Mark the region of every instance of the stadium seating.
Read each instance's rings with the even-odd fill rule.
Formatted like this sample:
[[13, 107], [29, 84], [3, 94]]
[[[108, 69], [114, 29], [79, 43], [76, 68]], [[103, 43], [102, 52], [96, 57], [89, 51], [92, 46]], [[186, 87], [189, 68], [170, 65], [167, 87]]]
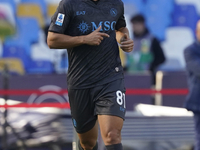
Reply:
[[164, 13], [166, 12], [158, 12], [154, 11], [156, 12], [146, 13], [145, 15], [147, 22], [147, 24], [151, 24], [152, 22], [156, 25], [157, 24], [163, 24], [161, 25], [166, 27], [170, 25], [172, 21], [170, 16], [172, 15], [168, 14]]
[[12, 26], [7, 22], [4, 20], [0, 20], [0, 39], [3, 40], [5, 39], [5, 37], [13, 35], [15, 33], [15, 29], [12, 27], [14, 26]]
[[[21, 58], [23, 63], [26, 62], [25, 69], [30, 65], [27, 60], [40, 61], [55, 62], [57, 65], [57, 70], [63, 70], [62, 66], [68, 66], [67, 61], [66, 62], [67, 57], [63, 59], [62, 55], [64, 52], [53, 51], [54, 53], [47, 47], [45, 39], [40, 39], [39, 32], [40, 34], [40, 29], [45, 27], [45, 23], [50, 22], [50, 18], [55, 12], [60, 0], [0, 0], [0, 35], [1, 39], [4, 39], [4, 36], [13, 35], [13, 37], [5, 38], [5, 43], [3, 47], [2, 54], [3, 57], [8, 57], [12, 56], [14, 57]], [[162, 44], [168, 59], [166, 63], [160, 68], [164, 69], [168, 69], [171, 65], [173, 71], [173, 68], [179, 68], [184, 67], [184, 61], [182, 55], [182, 50], [187, 44], [191, 43], [194, 38], [194, 33], [196, 22], [200, 17], [200, 0], [121, 0], [124, 2], [125, 10], [125, 15], [128, 29], [129, 29], [131, 38], [133, 38], [132, 27], [130, 21], [131, 18], [134, 14], [139, 13], [143, 14], [145, 17], [147, 22], [147, 26], [152, 34], [156, 36], [159, 40], [164, 41], [166, 38], [166, 41]], [[172, 28], [167, 29], [169, 26], [176, 27], [177, 32], [171, 30]], [[39, 67], [32, 62], [32, 66], [37, 68]], [[177, 38], [174, 34], [179, 34], [180, 32], [180, 37]], [[13, 49], [17, 49], [17, 52], [11, 53]], [[1, 55], [1, 43], [0, 45], [0, 57]], [[14, 27], [17, 27], [17, 33]], [[25, 53], [26, 58], [22, 55]], [[182, 27], [189, 27], [183, 29]], [[179, 62], [182, 66], [180, 67]], [[193, 37], [190, 36], [193, 34]], [[189, 28], [193, 30], [187, 29]]]
[[175, 8], [172, 16], [173, 20], [173, 24], [171, 25], [176, 26], [185, 26], [191, 28], [193, 31], [194, 32], [196, 28], [196, 23], [199, 18], [198, 14], [197, 13], [194, 5], [175, 5]]
[[41, 9], [43, 13], [44, 17], [46, 15], [47, 11], [47, 6], [45, 0], [21, 0], [22, 5], [23, 3], [27, 4], [26, 3], [38, 5]]
[[123, 10], [125, 10], [125, 14], [132, 14], [133, 15], [139, 13], [143, 13], [144, 8], [144, 4], [143, 1], [139, 0], [123, 0], [125, 9]]
[[44, 60], [53, 62], [54, 61], [53, 58], [55, 51], [56, 50], [53, 50], [49, 49], [45, 41], [45, 37], [44, 32], [40, 31], [39, 38], [39, 42], [32, 45], [31, 48], [31, 58], [34, 60]]
[[25, 40], [28, 42], [30, 42], [30, 44], [38, 42], [39, 38], [39, 32], [40, 28], [38, 22], [35, 18], [19, 17], [18, 17], [17, 21], [19, 33], [21, 38], [27, 39]]
[[33, 44], [31, 47], [31, 58], [34, 60], [45, 60], [53, 62], [53, 56], [54, 56], [53, 54], [54, 50], [49, 49], [47, 45], [45, 43], [41, 42], [39, 43]]
[[54, 50], [54, 59], [53, 61], [55, 65], [55, 71], [60, 74], [65, 73], [67, 72], [68, 68], [68, 58], [66, 50], [62, 49], [58, 50]]
[[145, 3], [144, 15], [145, 15], [147, 19], [147, 24], [150, 20], [150, 23], [153, 17], [155, 21], [156, 22], [160, 24], [161, 22], [163, 26], [167, 26], [171, 23], [171, 19], [170, 17], [173, 10], [173, 5], [174, 7], [173, 3], [174, 4], [172, 0], [167, 0], [169, 1], [163, 0], [147, 0], [146, 5]]
[[39, 6], [35, 4], [19, 4], [18, 7], [17, 11], [17, 15], [21, 17], [33, 17], [37, 19], [41, 28], [43, 28], [45, 25], [45, 20], [43, 15], [40, 6]]
[[[5, 41], [3, 52], [3, 58], [9, 58], [7, 57], [19, 58], [21, 59], [24, 65], [27, 74], [28, 73], [51, 73], [54, 71], [53, 67], [51, 54], [49, 48], [47, 51], [47, 45], [44, 46], [44, 44], [43, 45], [43, 47], [39, 46], [41, 47], [36, 46], [34, 49], [34, 45], [30, 46], [32, 45], [28, 42], [29, 40], [27, 36], [26, 39], [28, 41], [25, 41], [25, 37], [20, 36], [22, 37], [18, 38], [20, 37], [12, 38], [7, 38]], [[40, 45], [42, 41], [44, 43], [44, 42], [45, 41], [40, 39], [40, 43], [37, 44]], [[46, 47], [46, 52], [45, 50]]]
[[0, 3], [0, 9], [1, 15], [2, 13], [7, 21], [8, 22], [13, 26], [15, 26], [16, 22], [15, 24], [15, 13], [12, 8], [11, 5], [10, 5], [6, 3]]
[[167, 24], [169, 23], [163, 20], [163, 17], [159, 16], [161, 17], [152, 16], [149, 16], [147, 17], [146, 18], [147, 26], [151, 33], [155, 36], [161, 41], [165, 40], [165, 31], [168, 25]]
[[10, 73], [15, 74], [24, 75], [25, 72], [23, 64], [21, 60], [22, 59], [12, 58], [2, 58], [4, 59], [0, 59], [0, 71], [1, 73], [4, 69], [4, 66], [5, 64], [8, 65], [9, 72], [12, 72]]
[[59, 64], [59, 66], [63, 73], [67, 73], [68, 69], [68, 55], [66, 51], [61, 55], [61, 60]]
[[191, 4], [189, 5], [194, 5], [200, 17], [200, 1], [198, 0], [175, 0], [176, 4], [181, 5], [186, 5]]
[[180, 59], [174, 58], [167, 58], [167, 59], [164, 64], [160, 65], [158, 69], [158, 70], [170, 72], [173, 71], [183, 70], [183, 68], [179, 60]]
[[11, 6], [7, 3], [0, 3], [0, 39], [2, 39], [2, 41], [5, 37], [13, 35], [15, 32], [15, 22], [14, 13]]
[[133, 16], [137, 14], [141, 14], [145, 11], [143, 11], [144, 9], [144, 5], [143, 1], [139, 0], [123, 0], [124, 4], [124, 8], [127, 27], [128, 28], [130, 33], [131, 33], [130, 36], [133, 40], [133, 36], [132, 32], [133, 34], [132, 26], [130, 21]]
[[145, 8], [144, 12], [145, 10], [145, 14], [148, 14], [146, 13], [150, 14], [152, 13], [156, 15], [155, 13], [157, 12], [157, 16], [158, 15], [163, 12], [165, 12], [166, 15], [170, 14], [173, 10], [174, 2], [173, 0], [146, 0]]
[[165, 55], [166, 55], [168, 59], [175, 58], [179, 60], [181, 64], [181, 68], [183, 68], [185, 67], [185, 63], [183, 55], [183, 50], [192, 43], [194, 42], [194, 37], [191, 29], [186, 27], [171, 27], [166, 30], [166, 42], [165, 40], [162, 44], [162, 46], [165, 51]]
[[9, 4], [14, 12], [16, 12], [16, 5], [15, 0], [0, 0], [0, 3], [3, 3], [1, 4], [5, 3]]
[[30, 55], [27, 54], [27, 51], [30, 50], [30, 45], [28, 48], [28, 45], [24, 45], [24, 43], [17, 41], [18, 42], [12, 41], [10, 42], [6, 41], [3, 47], [3, 58], [8, 58], [12, 57], [13, 58], [17, 58], [21, 59], [22, 63], [23, 62], [25, 70], [29, 67]]
[[61, 0], [46, 0], [44, 1], [48, 4], [57, 4], [58, 5], [60, 1]]
[[49, 4], [47, 10], [47, 15], [48, 17], [52, 17], [54, 13], [55, 13], [58, 6], [59, 5], [53, 4]]
[[41, 60], [36, 60], [38, 61], [31, 60], [29, 63], [29, 67], [27, 69], [27, 73], [34, 74], [42, 73], [45, 74], [53, 73], [54, 71], [53, 67], [54, 69], [54, 67], [52, 63], [53, 62]]
[[154, 35], [162, 41], [165, 39], [165, 30], [171, 23], [171, 14], [173, 10], [174, 3], [173, 0], [146, 0], [145, 6], [144, 9], [144, 14], [146, 19], [147, 25], [147, 26]]

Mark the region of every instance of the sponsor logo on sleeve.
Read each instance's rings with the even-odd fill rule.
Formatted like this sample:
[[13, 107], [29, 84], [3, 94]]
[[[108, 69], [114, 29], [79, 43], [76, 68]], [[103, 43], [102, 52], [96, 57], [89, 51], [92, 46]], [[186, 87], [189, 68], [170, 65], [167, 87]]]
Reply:
[[61, 13], [59, 13], [57, 17], [56, 22], [55, 24], [59, 26], [62, 26], [63, 24], [64, 19], [65, 15]]

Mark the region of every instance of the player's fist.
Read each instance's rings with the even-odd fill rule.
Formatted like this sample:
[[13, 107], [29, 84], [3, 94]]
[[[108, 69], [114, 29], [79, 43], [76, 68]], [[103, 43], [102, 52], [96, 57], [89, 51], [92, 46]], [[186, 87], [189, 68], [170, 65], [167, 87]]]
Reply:
[[97, 29], [88, 35], [85, 36], [85, 42], [86, 44], [95, 46], [96, 44], [96, 46], [100, 45], [101, 41], [105, 38], [103, 37], [111, 37], [109, 35], [105, 33], [101, 33], [100, 30], [101, 30], [101, 26], [100, 25]]
[[127, 52], [131, 52], [133, 49], [134, 44], [133, 40], [129, 38], [129, 36], [125, 33], [123, 37], [120, 39], [120, 43], [121, 45], [120, 46], [123, 51]]

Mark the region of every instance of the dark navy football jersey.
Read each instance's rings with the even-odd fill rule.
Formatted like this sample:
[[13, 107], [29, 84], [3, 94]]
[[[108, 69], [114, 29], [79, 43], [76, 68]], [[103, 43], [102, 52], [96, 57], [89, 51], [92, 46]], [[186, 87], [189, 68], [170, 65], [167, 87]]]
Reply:
[[123, 69], [121, 65], [121, 61], [119, 55], [119, 51], [118, 44], [116, 40], [116, 32], [114, 31], [126, 26], [124, 15], [124, 8], [122, 0], [99, 0], [99, 2], [95, 4], [92, 0], [62, 0], [59, 5], [56, 12], [52, 17], [50, 26], [49, 31], [52, 32], [74, 36], [88, 35], [95, 30], [101, 25], [102, 28], [100, 32], [108, 33], [110, 36], [109, 38], [105, 37], [104, 38], [99, 46], [81, 45], [68, 50], [69, 66], [67, 80], [68, 78], [68, 88], [76, 89], [89, 88], [111, 82], [118, 79], [123, 78]]

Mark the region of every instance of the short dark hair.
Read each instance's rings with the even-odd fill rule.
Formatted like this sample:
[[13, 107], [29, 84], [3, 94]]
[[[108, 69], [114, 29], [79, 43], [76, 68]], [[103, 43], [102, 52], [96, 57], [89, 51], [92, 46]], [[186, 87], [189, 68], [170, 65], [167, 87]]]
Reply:
[[145, 19], [143, 15], [139, 14], [138, 14], [136, 15], [135, 15], [131, 18], [131, 22], [134, 23], [145, 23]]

